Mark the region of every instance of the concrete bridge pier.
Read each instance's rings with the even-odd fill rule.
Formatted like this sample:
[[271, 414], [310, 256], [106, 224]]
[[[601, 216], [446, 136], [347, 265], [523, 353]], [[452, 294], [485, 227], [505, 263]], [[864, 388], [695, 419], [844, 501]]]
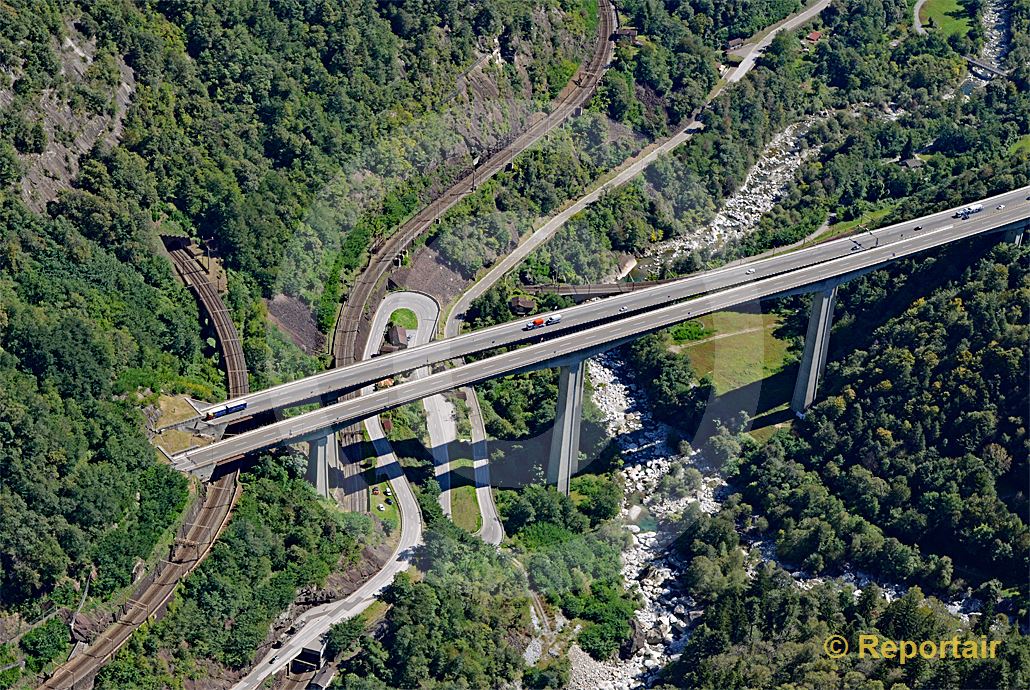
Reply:
[[1006, 231], [1004, 234], [1004, 241], [1013, 244], [1017, 246], [1021, 246], [1026, 229], [1027, 228], [1017, 228]]
[[335, 433], [331, 432], [328, 435], [309, 441], [308, 466], [306, 474], [306, 480], [313, 485], [320, 496], [329, 498], [329, 469], [330, 461], [338, 452], [338, 447], [336, 442]]
[[791, 408], [798, 416], [802, 416], [815, 399], [820, 381], [825, 368], [828, 346], [833, 318], [833, 313], [838, 283], [824, 287], [814, 294], [805, 341], [805, 346], [791, 403]]
[[587, 357], [583, 357], [560, 367], [559, 382], [559, 394], [556, 407], [556, 416], [551, 442], [547, 473], [548, 484], [556, 485], [558, 490], [565, 495], [569, 495], [571, 478], [578, 468], [580, 433]]

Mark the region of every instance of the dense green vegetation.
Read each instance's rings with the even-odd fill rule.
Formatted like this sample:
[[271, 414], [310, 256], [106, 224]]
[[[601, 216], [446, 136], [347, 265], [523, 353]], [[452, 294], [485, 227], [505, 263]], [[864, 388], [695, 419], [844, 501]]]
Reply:
[[55, 617], [26, 633], [19, 642], [19, 646], [25, 655], [26, 668], [32, 672], [39, 672], [48, 663], [66, 654], [69, 648], [69, 636], [66, 624], [59, 618]]
[[[550, 0], [269, 2], [13, 0], [0, 4], [0, 501], [0, 613], [34, 618], [47, 607], [75, 602], [74, 586], [95, 572], [91, 605], [120, 591], [172, 527], [189, 497], [187, 481], [157, 461], [143, 434], [143, 408], [167, 391], [215, 400], [226, 392], [195, 306], [154, 249], [159, 231], [208, 239], [229, 267], [229, 305], [241, 331], [255, 387], [318, 368], [267, 324], [261, 296], [283, 291], [302, 298], [324, 331], [369, 248], [463, 170], [474, 153], [446, 118], [456, 77], [496, 41], [508, 66], [487, 68], [503, 98], [550, 99], [573, 74], [598, 18], [593, 2]], [[676, 550], [691, 564], [683, 579], [705, 611], [685, 653], [665, 679], [681, 687], [1026, 687], [1030, 648], [1014, 627], [993, 612], [1027, 612], [1027, 429], [1028, 251], [977, 247], [871, 275], [842, 288], [825, 394], [804, 420], [764, 445], [728, 432], [704, 447], [741, 492], [715, 517], [687, 509]], [[898, 29], [911, 15], [902, 0], [837, 0], [817, 23], [827, 36], [812, 48], [788, 33], [775, 40], [751, 75], [704, 111], [705, 132], [576, 218], [520, 270], [523, 282], [590, 281], [612, 274], [618, 253], [640, 254], [653, 243], [692, 232], [738, 187], [768, 141], [801, 116], [817, 116], [805, 143], [818, 148], [755, 233], [717, 253], [694, 252], [669, 270], [691, 271], [804, 238], [834, 213], [837, 222], [888, 222], [1023, 184], [1030, 172], [1030, 1], [1012, 1], [1011, 77], [950, 99], [982, 31], [918, 37]], [[610, 657], [628, 636], [636, 600], [621, 584], [618, 557], [625, 537], [613, 527], [622, 489], [605, 475], [576, 477], [571, 499], [536, 485], [498, 497], [506, 529], [528, 572], [442, 518], [429, 482], [420, 497], [429, 527], [419, 563], [424, 579], [401, 577], [387, 593], [390, 610], [375, 640], [344, 624], [330, 633], [333, 655], [346, 656], [341, 687], [560, 686], [570, 671], [562, 658], [525, 670], [519, 651], [529, 636], [527, 583], [582, 626], [577, 642], [596, 658]], [[637, 135], [662, 136], [697, 109], [716, 81], [715, 55], [726, 39], [747, 35], [798, 7], [796, 0], [624, 0], [619, 9], [642, 34], [639, 44], [622, 43], [590, 109], [451, 211], [436, 239], [437, 251], [468, 276], [497, 259], [529, 228], [641, 145]], [[245, 477], [246, 493], [222, 542], [189, 581], [166, 618], [138, 634], [96, 681], [99, 688], [174, 687], [246, 666], [300, 586], [322, 584], [332, 569], [349, 565], [372, 533], [370, 520], [339, 515], [317, 499], [289, 461], [267, 458]], [[28, 162], [72, 133], [39, 121], [39, 104], [51, 91], [77, 115], [115, 115], [120, 60], [132, 70], [137, 86], [116, 143], [102, 143], [81, 159], [76, 181], [39, 215], [27, 211], [17, 188]], [[495, 381], [480, 390], [499, 477], [539, 481], [548, 437], [557, 377], [548, 372]], [[1006, 640], [996, 662], [893, 665], [827, 660], [820, 650], [824, 635], [872, 630], [898, 638], [985, 634]], [[985, 612], [962, 625], [916, 588], [889, 606], [871, 586], [858, 596], [829, 583], [801, 592], [780, 569], [763, 565], [749, 578], [738, 532], [774, 540], [782, 560], [816, 575], [852, 566], [944, 596], [973, 588]], [[641, 339], [627, 351], [662, 420], [693, 428], [712, 392], [661, 334]], [[65, 626], [54, 618], [0, 651], [0, 666], [20, 654], [34, 673], [67, 651]], [[96, 40], [96, 58], [82, 81], [69, 80], [53, 47], [67, 37]], [[478, 300], [469, 315], [476, 326], [509, 319], [509, 282]], [[608, 452], [589, 408], [582, 449], [590, 459]], [[700, 478], [680, 467], [660, 488], [683, 496]], [[420, 434], [410, 410], [397, 410], [395, 430]], [[535, 312], [564, 308], [568, 302], [544, 295]], [[483, 139], [495, 143], [511, 133], [497, 124]], [[926, 163], [916, 171], [896, 164], [918, 154]], [[671, 338], [693, 339], [697, 329], [680, 327]]]
[[713, 38], [717, 40], [747, 37], [797, 11], [805, 4], [799, 0], [684, 0], [671, 3], [670, 12], [690, 22], [695, 31], [706, 38]]
[[331, 571], [354, 564], [363, 545], [372, 538], [372, 522], [366, 515], [344, 514], [314, 499], [313, 488], [303, 480], [300, 471], [287, 459], [266, 457], [242, 477], [246, 488], [227, 531], [197, 571], [188, 579], [180, 596], [174, 601], [167, 616], [149, 629], [138, 632], [97, 678], [97, 688], [159, 687], [171, 679], [191, 678], [210, 671], [212, 662], [237, 670], [251, 663], [258, 645], [268, 636], [271, 623], [292, 603], [300, 586], [323, 584]]
[[[545, 26], [543, 39], [557, 39], [563, 29], [577, 34], [570, 49], [548, 45], [530, 35], [537, 4], [500, 0], [482, 3], [362, 2], [327, 5], [309, 1], [292, 7], [268, 2], [248, 2], [226, 10], [208, 2], [116, 3], [55, 3], [14, 13], [14, 26], [4, 32], [5, 62], [17, 70], [14, 91], [21, 97], [10, 117], [15, 123], [26, 117], [33, 96], [61, 80], [48, 38], [64, 33], [62, 15], [74, 18], [81, 31], [97, 40], [101, 52], [125, 56], [138, 81], [138, 93], [128, 115], [124, 149], [145, 159], [157, 178], [156, 198], [175, 203], [174, 222], [217, 242], [232, 266], [248, 273], [265, 291], [275, 286], [283, 252], [317, 193], [340, 169], [340, 161], [387, 154], [368, 145], [449, 96], [456, 76], [474, 59], [477, 42], [500, 41], [502, 52], [512, 56], [521, 46], [534, 56], [533, 85], [546, 92], [563, 84], [547, 84], [548, 74], [561, 73], [590, 37], [577, 4], [565, 27]], [[117, 237], [117, 245], [138, 242], [139, 237]], [[418, 194], [417, 187], [394, 197], [401, 206], [404, 194]], [[378, 210], [391, 207], [388, 193]]]
[[[841, 289], [825, 396], [792, 432], [780, 432], [764, 447], [745, 435], [723, 434], [704, 445], [704, 456], [722, 465], [740, 492], [717, 519], [689, 512], [682, 525], [682, 555], [692, 563], [682, 580], [706, 610], [686, 652], [665, 678], [676, 687], [836, 687], [887, 687], [1015, 687], [1026, 681], [1026, 640], [1005, 618], [991, 619], [996, 606], [1022, 619], [1027, 608], [1027, 448], [1027, 251], [1002, 246], [978, 264], [988, 245], [979, 244], [872, 274]], [[703, 222], [713, 203], [737, 187], [766, 141], [786, 124], [828, 107], [806, 136], [806, 144], [820, 147], [755, 233], [717, 253], [695, 252], [674, 267], [680, 273], [796, 241], [815, 231], [831, 211], [841, 223], [867, 217], [884, 224], [1016, 187], [1030, 180], [1030, 162], [1018, 145], [1030, 127], [1026, 57], [1030, 52], [1030, 3], [1013, 4], [1012, 78], [974, 90], [970, 98], [940, 98], [955, 87], [964, 70], [957, 56], [979, 41], [974, 31], [967, 41], [893, 34], [908, 10], [902, 3], [838, 3], [822, 17], [828, 37], [807, 51], [789, 34], [776, 40], [751, 78], [721, 97], [704, 117], [707, 131], [677, 152], [672, 182], [694, 175], [699, 193], [692, 197], [673, 186], [628, 185], [614, 203], [598, 202], [563, 231], [585, 256], [612, 249], [617, 238], [638, 238], [623, 249], [637, 252], [670, 233], [666, 217]], [[852, 637], [857, 630], [921, 637], [988, 635], [1010, 647], [1000, 660], [978, 664], [936, 663], [909, 668], [860, 664], [853, 657], [829, 664], [820, 646], [830, 631]], [[768, 566], [749, 582], [736, 528], [774, 539], [781, 559], [811, 573], [833, 574], [848, 566], [950, 598], [970, 588], [985, 605], [985, 614], [964, 625], [916, 588], [889, 607], [873, 586], [858, 600], [832, 583], [801, 593], [782, 571]], [[626, 351], [660, 418], [691, 430], [711, 391], [668, 346], [673, 336], [646, 336]], [[591, 255], [579, 275], [531, 258], [522, 280], [598, 280], [611, 266]], [[517, 285], [503, 284], [472, 307], [476, 326], [501, 318]], [[805, 299], [790, 298], [777, 306], [791, 314], [784, 335], [803, 334]], [[859, 102], [903, 108], [899, 118], [881, 118]], [[904, 169], [896, 161], [918, 154], [926, 163], [918, 170]], [[552, 529], [525, 532], [530, 542], [561, 537]], [[662, 216], [670, 200], [685, 199], [684, 208]]]
[[[781, 435], [745, 454], [740, 479], [744, 494], [775, 530], [781, 556], [815, 573], [851, 563], [899, 582], [912, 581], [944, 593], [996, 579], [1025, 593], [1030, 536], [1025, 517], [1030, 506], [1023, 481], [1027, 475], [1027, 343], [1030, 331], [1027, 297], [1030, 293], [1030, 252], [1006, 245], [998, 248], [955, 281], [914, 302], [876, 330], [856, 349], [829, 365], [823, 397], [789, 435]], [[867, 329], [862, 311], [893, 302], [920, 283], [920, 275], [941, 272], [936, 260], [906, 279], [882, 274], [845, 290], [842, 333]]]
[[[914, 587], [890, 603], [875, 583], [860, 590], [830, 581], [801, 590], [786, 571], [770, 563], [759, 564], [749, 578], [736, 525], [754, 525], [751, 508], [732, 497], [717, 515], [708, 515], [691, 507], [676, 526], [682, 533], [676, 548], [691, 564], [684, 578], [704, 611], [680, 659], [663, 670], [664, 688], [735, 689], [777, 687], [815, 688], [1011, 688], [1025, 686], [1030, 678], [1030, 640], [1003, 617], [993, 618], [990, 607], [968, 624], [949, 614], [942, 603]], [[857, 651], [858, 634], [874, 634], [893, 640], [979, 639], [980, 634], [1001, 642], [996, 659], [914, 660], [902, 665], [895, 659], [859, 659]], [[823, 644], [831, 633], [844, 636], [852, 653], [840, 659], [827, 658]]]
[[623, 491], [614, 481], [604, 476], [584, 475], [572, 480], [572, 493], [580, 498], [576, 502], [552, 489], [533, 484], [517, 492], [503, 491], [498, 494], [497, 502], [506, 531], [519, 551], [523, 551], [530, 585], [563, 611], [566, 616], [583, 620], [584, 626], [576, 639], [580, 646], [595, 658], [604, 659], [613, 656], [631, 632], [630, 621], [637, 606], [635, 598], [624, 590], [620, 570], [620, 554], [626, 543], [627, 534], [610, 522], [618, 514]]
[[[413, 207], [468, 164], [445, 117], [424, 117], [452, 99], [455, 80], [495, 38], [506, 61], [532, 64], [531, 72], [490, 68], [503, 95], [546, 99], [562, 87], [591, 43], [598, 16], [591, 2], [479, 2], [237, 3], [230, 8], [207, 2], [14, 1], [0, 4], [0, 354], [0, 612], [34, 618], [44, 609], [74, 601], [73, 585], [95, 572], [90, 605], [128, 586], [133, 568], [150, 557], [187, 502], [187, 481], [160, 463], [144, 437], [142, 408], [155, 402], [157, 393], [186, 393], [209, 401], [226, 395], [217, 353], [190, 294], [177, 286], [169, 265], [155, 250], [159, 232], [205, 239], [230, 269], [228, 303], [241, 332], [254, 388], [313, 372], [321, 366], [268, 326], [260, 296], [286, 290], [315, 306], [327, 282], [333, 308], [343, 288], [330, 278], [358, 268], [371, 240], [388, 233]], [[38, 216], [26, 209], [18, 183], [53, 143], [71, 146], [84, 121], [104, 115], [114, 132], [81, 157], [70, 189], [61, 189]], [[292, 586], [319, 573], [282, 576], [259, 607], [245, 591], [235, 605], [250, 605], [253, 618], [234, 628], [232, 643], [191, 628], [194, 643], [203, 638], [212, 656], [231, 665], [241, 663]], [[93, 57], [83, 77], [71, 75], [64, 62], [82, 46]], [[114, 98], [129, 73], [132, 89], [127, 108]], [[295, 494], [297, 509], [314, 510], [313, 496]], [[74, 157], [58, 153], [56, 165], [74, 171]], [[68, 105], [70, 123], [50, 117]], [[361, 188], [350, 175], [371, 170]], [[43, 169], [42, 178], [57, 178], [59, 170]], [[490, 130], [487, 140], [508, 134]]]
[[[195, 306], [183, 289], [150, 287], [143, 277], [81, 234], [69, 222], [37, 219], [9, 198], [0, 201], [0, 229], [6, 249], [0, 257], [0, 449], [0, 608], [31, 613], [46, 604], [46, 595], [65, 577], [83, 580], [95, 568], [98, 576], [90, 594], [101, 598], [128, 584], [137, 559], [148, 557], [162, 532], [174, 521], [187, 498], [186, 479], [155, 461], [155, 452], [143, 435], [139, 403], [152, 400], [136, 392], [162, 384], [172, 390], [210, 393], [216, 372], [203, 360]], [[148, 259], [147, 265], [170, 286], [169, 267]]]
[[382, 597], [390, 606], [381, 636], [361, 638], [361, 652], [341, 664], [341, 673], [335, 687], [346, 688], [430, 687], [491, 687], [519, 680], [524, 664], [519, 650], [526, 642], [530, 627], [525, 576], [511, 564], [511, 558], [452, 524], [443, 514], [432, 491], [419, 492], [420, 507], [428, 527], [418, 554], [418, 569], [426, 574], [421, 581], [415, 581], [407, 574], [400, 574]]

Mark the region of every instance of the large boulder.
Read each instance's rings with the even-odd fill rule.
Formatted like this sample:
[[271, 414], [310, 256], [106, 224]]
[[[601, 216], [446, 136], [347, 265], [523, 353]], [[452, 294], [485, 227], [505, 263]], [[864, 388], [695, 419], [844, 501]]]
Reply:
[[644, 630], [638, 620], [634, 619], [631, 622], [632, 633], [628, 639], [624, 641], [620, 648], [619, 652], [620, 658], [625, 660], [631, 658], [644, 646], [646, 639]]

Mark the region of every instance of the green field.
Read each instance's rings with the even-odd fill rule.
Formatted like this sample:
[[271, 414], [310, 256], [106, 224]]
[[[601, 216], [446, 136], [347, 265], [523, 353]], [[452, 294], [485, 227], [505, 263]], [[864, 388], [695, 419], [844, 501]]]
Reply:
[[1009, 149], [1009, 153], [1015, 155], [1030, 156], [1030, 134], [1020, 137]]
[[418, 320], [416, 315], [411, 309], [402, 308], [394, 311], [390, 317], [390, 323], [410, 330], [414, 330], [418, 328]]
[[795, 369], [787, 364], [787, 341], [777, 338], [775, 333], [784, 320], [777, 314], [762, 314], [744, 311], [727, 311], [708, 315], [696, 320], [711, 336], [681, 345], [673, 345], [670, 349], [688, 357], [698, 376], [711, 376], [718, 397], [712, 402], [713, 417], [726, 419], [742, 410], [753, 413], [752, 436], [765, 439], [791, 419], [787, 409], [794, 385]]
[[721, 395], [767, 378], [782, 371], [787, 343], [774, 337], [773, 332], [783, 320], [779, 315], [738, 312], [720, 312], [700, 318], [706, 329], [714, 334], [704, 339], [695, 341], [681, 348], [680, 352], [687, 355], [699, 376], [711, 375], [717, 393]]
[[972, 29], [971, 21], [966, 11], [957, 0], [927, 0], [920, 13], [920, 19], [928, 29], [932, 28], [941, 31], [947, 37], [954, 35], [965, 35]]
[[459, 527], [473, 533], [477, 532], [481, 525], [481, 518], [475, 488], [470, 485], [463, 485], [453, 489], [451, 493], [452, 521]]
[[452, 482], [451, 498], [452, 520], [455, 525], [473, 533], [479, 530], [481, 523], [481, 517], [474, 485], [472, 481], [473, 471], [473, 462], [465, 457], [451, 460]]

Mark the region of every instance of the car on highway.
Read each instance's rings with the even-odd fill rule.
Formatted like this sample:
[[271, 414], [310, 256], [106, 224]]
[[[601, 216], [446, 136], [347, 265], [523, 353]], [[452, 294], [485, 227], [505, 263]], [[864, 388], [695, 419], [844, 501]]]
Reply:
[[923, 229], [923, 227], [922, 225], [918, 225], [914, 227], [915, 232], [916, 231], [919, 231]]
[[996, 210], [1001, 210], [1005, 208], [1005, 204], [1000, 204], [996, 206]]
[[752, 268], [750, 268], [746, 270], [746, 274], [749, 275], [750, 275], [754, 274], [756, 269]]

